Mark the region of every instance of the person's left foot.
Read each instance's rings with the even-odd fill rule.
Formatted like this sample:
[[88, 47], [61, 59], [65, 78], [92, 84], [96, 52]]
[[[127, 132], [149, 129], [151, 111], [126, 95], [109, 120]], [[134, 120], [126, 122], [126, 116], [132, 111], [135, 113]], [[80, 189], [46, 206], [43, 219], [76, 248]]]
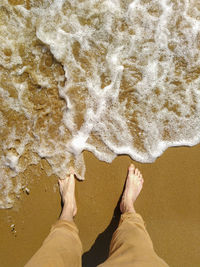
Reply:
[[75, 197], [75, 180], [74, 175], [72, 172], [67, 178], [63, 179], [58, 179], [59, 186], [60, 190], [61, 198], [62, 198], [63, 206], [62, 212], [60, 216], [60, 219], [64, 220], [73, 221], [73, 217], [76, 215], [77, 211], [77, 209]]

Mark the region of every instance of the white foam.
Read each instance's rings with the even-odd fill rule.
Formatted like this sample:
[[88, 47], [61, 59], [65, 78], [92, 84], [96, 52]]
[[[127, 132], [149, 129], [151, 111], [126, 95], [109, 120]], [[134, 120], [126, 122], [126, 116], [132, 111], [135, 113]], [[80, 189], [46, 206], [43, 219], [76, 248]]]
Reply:
[[[9, 179], [24, 171], [28, 165], [38, 163], [41, 158], [45, 158], [48, 163], [44, 169], [49, 176], [53, 173], [64, 179], [70, 165], [74, 165], [77, 175], [80, 179], [84, 179], [85, 167], [82, 152], [86, 150], [91, 151], [98, 159], [110, 162], [119, 154], [128, 154], [134, 159], [141, 162], [152, 162], [164, 152], [169, 146], [194, 145], [200, 142], [200, 96], [199, 85], [200, 79], [198, 71], [200, 62], [199, 43], [198, 39], [200, 24], [198, 19], [199, 11], [196, 7], [197, 1], [174, 2], [153, 0], [148, 2], [136, 0], [128, 3], [115, 0], [91, 1], [68, 1], [46, 1], [38, 7], [27, 10], [23, 5], [15, 6], [20, 16], [12, 8], [5, 0], [5, 14], [1, 16], [4, 22], [0, 27], [0, 40], [3, 49], [0, 53], [0, 62], [9, 72], [9, 85], [16, 89], [17, 97], [13, 97], [6, 86], [0, 88], [0, 95], [6, 107], [24, 116], [28, 121], [24, 135], [20, 136], [15, 128], [11, 129], [7, 139], [2, 142], [2, 147], [4, 155], [1, 159], [0, 166], [8, 180], [0, 178], [5, 185], [4, 200], [0, 200], [0, 207], [9, 207], [13, 200], [8, 196], [14, 187]], [[52, 88], [58, 82], [59, 95], [65, 101], [65, 105], [62, 109], [63, 117], [57, 129], [56, 136], [52, 136], [48, 129], [57, 127], [51, 115], [55, 113], [52, 106], [44, 108], [43, 103], [41, 110], [36, 111], [29, 95], [29, 85], [27, 81], [21, 82], [16, 82], [16, 77], [29, 73], [31, 82], [41, 87], [38, 91]], [[50, 78], [40, 70], [40, 64], [43, 56], [47, 54], [49, 49], [56, 60], [62, 64], [65, 73], [60, 75], [55, 74]], [[34, 58], [33, 64], [24, 66], [19, 47], [21, 42]], [[51, 114], [41, 127], [37, 126], [39, 118], [44, 113]], [[1, 133], [7, 126], [7, 121], [0, 112]], [[27, 146], [32, 156], [24, 161], [20, 160], [27, 151]], [[32, 44], [39, 38], [43, 43], [40, 49]], [[20, 192], [20, 180], [16, 187], [14, 192]], [[16, 30], [21, 33], [16, 37]], [[7, 12], [11, 15], [8, 20]], [[28, 21], [30, 29], [26, 27]], [[61, 83], [66, 79], [66, 84]], [[9, 50], [4, 54], [5, 49]]]
[[[130, 148], [133, 140], [128, 141], [129, 153], [133, 158], [138, 159], [143, 162], [153, 160], [164, 151], [169, 143], [162, 140], [163, 128], [163, 121], [167, 119], [170, 121], [168, 129], [172, 133], [170, 139], [175, 139], [169, 145], [177, 145], [177, 137], [184, 135], [180, 131], [184, 124], [189, 122], [184, 117], [189, 114], [189, 107], [191, 104], [191, 98], [188, 98], [187, 88], [184, 88], [184, 100], [177, 92], [170, 96], [170, 84], [165, 82], [167, 76], [171, 80], [176, 79], [174, 75], [174, 65], [173, 60], [174, 54], [169, 50], [168, 45], [170, 40], [180, 41], [176, 31], [171, 33], [168, 27], [172, 17], [177, 16], [172, 5], [167, 0], [160, 3], [157, 1], [152, 1], [155, 5], [159, 6], [161, 13], [160, 17], [151, 16], [148, 12], [149, 4], [145, 6], [141, 5], [139, 1], [134, 1], [128, 6], [127, 10], [121, 10], [118, 1], [104, 1], [99, 6], [99, 10], [103, 9], [104, 19], [97, 39], [95, 39], [94, 30], [91, 25], [81, 25], [78, 19], [80, 12], [79, 1], [74, 1], [73, 5], [76, 11], [68, 11], [71, 16], [63, 17], [61, 25], [54, 25], [54, 29], [49, 32], [43, 30], [43, 20], [41, 20], [37, 32], [38, 37], [44, 42], [48, 44], [57, 59], [62, 61], [65, 66], [67, 82], [66, 88], [70, 88], [73, 83], [73, 75], [68, 67], [72, 64], [83, 73], [83, 83], [88, 89], [88, 99], [85, 117], [85, 121], [81, 128], [76, 132], [76, 127], [73, 122], [73, 117], [76, 113], [75, 106], [71, 105], [64, 119], [66, 128], [70, 117], [70, 125], [69, 129], [73, 131], [73, 137], [69, 146], [73, 153], [80, 154], [85, 148], [95, 151], [86, 143], [91, 131], [97, 131], [106, 144], [117, 154], [122, 153], [126, 153], [127, 147], [122, 145], [120, 149], [116, 144], [111, 145], [112, 141], [108, 141], [114, 128], [116, 132], [115, 138], [119, 138], [121, 131], [117, 134], [112, 111], [109, 115], [107, 101], [111, 96], [117, 102], [119, 115], [121, 125], [127, 119], [120, 115], [124, 106], [116, 100], [121, 89], [120, 85], [124, 70], [123, 62], [127, 61], [129, 56], [137, 51], [139, 45], [143, 45], [144, 38], [154, 38], [155, 43], [147, 43], [142, 50], [140, 58], [148, 57], [147, 64], [139, 66], [142, 78], [134, 86], [138, 94], [137, 97], [140, 102], [138, 106], [130, 107], [130, 110], [140, 111], [141, 116], [137, 116], [139, 127], [146, 133], [144, 143], [147, 154], [142, 156], [138, 157], [138, 152], [129, 152], [134, 148]], [[107, 49], [106, 60], [103, 64], [107, 63], [107, 68], [110, 72], [111, 83], [102, 90], [100, 87], [100, 82], [98, 74], [98, 61], [90, 58], [94, 71], [92, 76], [87, 78], [79, 60], [75, 59], [72, 52], [72, 47], [74, 40], [78, 41], [83, 54], [93, 47], [88, 45], [90, 40], [96, 43], [97, 47], [101, 42]], [[129, 37], [128, 31], [121, 32], [114, 36], [114, 40], [109, 43], [105, 39], [106, 34], [113, 34], [113, 24], [116, 17], [120, 21], [125, 16], [130, 19], [129, 25], [130, 29], [135, 22], [134, 29], [137, 35]], [[165, 101], [170, 101], [171, 108], [178, 103], [177, 111], [181, 114], [180, 118], [173, 112], [164, 107]], [[107, 123], [102, 121], [105, 117], [105, 113], [112, 124], [102, 131], [97, 125]], [[150, 97], [155, 87], [159, 87], [161, 94], [157, 103], [155, 96]], [[72, 31], [67, 33], [62, 30], [63, 25], [77, 26]], [[196, 131], [192, 138], [196, 137], [198, 127], [198, 117], [193, 116], [193, 122], [195, 118]], [[61, 5], [52, 13], [52, 19], [60, 13]], [[177, 128], [178, 134], [173, 130], [171, 124], [176, 122], [181, 128]], [[97, 9], [91, 8], [92, 4], [90, 3], [91, 10], [87, 17], [94, 15]], [[60, 90], [61, 96], [67, 99], [67, 90]], [[152, 112], [152, 106], [155, 106], [159, 111], [155, 116]], [[187, 33], [186, 37], [188, 41], [190, 37], [195, 35], [197, 31], [191, 33]], [[165, 55], [166, 59], [162, 62], [159, 61], [161, 54]], [[140, 19], [145, 23], [142, 26], [136, 19], [141, 15]], [[190, 63], [190, 58], [186, 55], [184, 59]], [[94, 152], [99, 158], [103, 158], [98, 152]], [[194, 50], [193, 43], [189, 42], [189, 46], [193, 47], [192, 52]], [[126, 125], [125, 136], [129, 131]], [[85, 16], [83, 8], [80, 15]], [[55, 33], [60, 42], [53, 37]], [[188, 18], [187, 14], [183, 12], [187, 21]], [[185, 48], [183, 46], [181, 54], [183, 54]], [[64, 58], [62, 52], [66, 53]], [[90, 2], [86, 1], [85, 6]], [[189, 121], [190, 126], [184, 128], [192, 127]], [[107, 70], [104, 67], [103, 72]], [[104, 15], [108, 12], [107, 17]], [[70, 103], [69, 97], [67, 102]], [[187, 103], [183, 102], [187, 99]], [[159, 121], [155, 120], [159, 117]]]

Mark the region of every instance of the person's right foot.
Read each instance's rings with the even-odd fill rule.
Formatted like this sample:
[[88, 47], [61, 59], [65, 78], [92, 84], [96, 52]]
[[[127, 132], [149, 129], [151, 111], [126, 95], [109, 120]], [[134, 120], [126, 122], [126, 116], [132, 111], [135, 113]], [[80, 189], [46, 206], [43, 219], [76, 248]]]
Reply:
[[139, 194], [142, 188], [144, 180], [143, 179], [142, 175], [138, 169], [132, 164], [129, 167], [129, 169], [127, 178], [125, 188], [120, 205], [120, 209], [122, 213], [129, 212], [135, 212], [134, 205], [133, 205]]

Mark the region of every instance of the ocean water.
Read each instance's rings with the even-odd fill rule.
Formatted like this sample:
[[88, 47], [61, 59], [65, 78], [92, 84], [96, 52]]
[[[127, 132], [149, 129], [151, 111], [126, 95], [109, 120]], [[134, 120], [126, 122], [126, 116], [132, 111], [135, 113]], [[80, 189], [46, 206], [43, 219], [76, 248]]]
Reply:
[[0, 142], [0, 208], [10, 208], [26, 184], [28, 178], [23, 175], [28, 166], [42, 162], [47, 175], [55, 174], [64, 179], [70, 166], [74, 166], [78, 179], [84, 179], [85, 167], [82, 152], [86, 150], [91, 151], [100, 160], [111, 162], [118, 154], [127, 154], [135, 160], [141, 162], [152, 162], [171, 146], [194, 145], [200, 142], [200, 4], [198, 0], [137, 0], [133, 1], [127, 0], [42, 0], [38, 1], [26, 0], [2, 0], [0, 4]]

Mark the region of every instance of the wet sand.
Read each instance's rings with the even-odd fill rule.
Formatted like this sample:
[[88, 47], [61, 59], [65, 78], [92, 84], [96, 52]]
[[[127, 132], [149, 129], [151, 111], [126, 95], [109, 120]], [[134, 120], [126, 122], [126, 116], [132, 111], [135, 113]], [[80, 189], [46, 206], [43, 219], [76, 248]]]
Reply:
[[[178, 267], [199, 266], [200, 262], [200, 168], [199, 160], [200, 156], [200, 145], [193, 147], [170, 148], [152, 164], [145, 164], [135, 163], [142, 171], [144, 178], [144, 186], [141, 194], [136, 203], [136, 209], [143, 217], [157, 253], [171, 266]], [[118, 156], [111, 165], [97, 160], [91, 153], [85, 152], [84, 155], [87, 169], [85, 182], [76, 182], [77, 188], [76, 192], [78, 208], [76, 222], [80, 230], [80, 235], [85, 253], [83, 257], [83, 265], [90, 267], [95, 266], [106, 258], [110, 239], [119, 219], [119, 213], [116, 207], [123, 188], [128, 166], [131, 160], [128, 156]], [[40, 166], [30, 166], [26, 173], [30, 180], [30, 194], [23, 193], [13, 209], [7, 210], [0, 210], [0, 266], [7, 267], [15, 266], [16, 267], [23, 266], [40, 246], [47, 235], [51, 226], [57, 219], [61, 209], [56, 176], [47, 177]], [[115, 213], [113, 218], [114, 209]]]

